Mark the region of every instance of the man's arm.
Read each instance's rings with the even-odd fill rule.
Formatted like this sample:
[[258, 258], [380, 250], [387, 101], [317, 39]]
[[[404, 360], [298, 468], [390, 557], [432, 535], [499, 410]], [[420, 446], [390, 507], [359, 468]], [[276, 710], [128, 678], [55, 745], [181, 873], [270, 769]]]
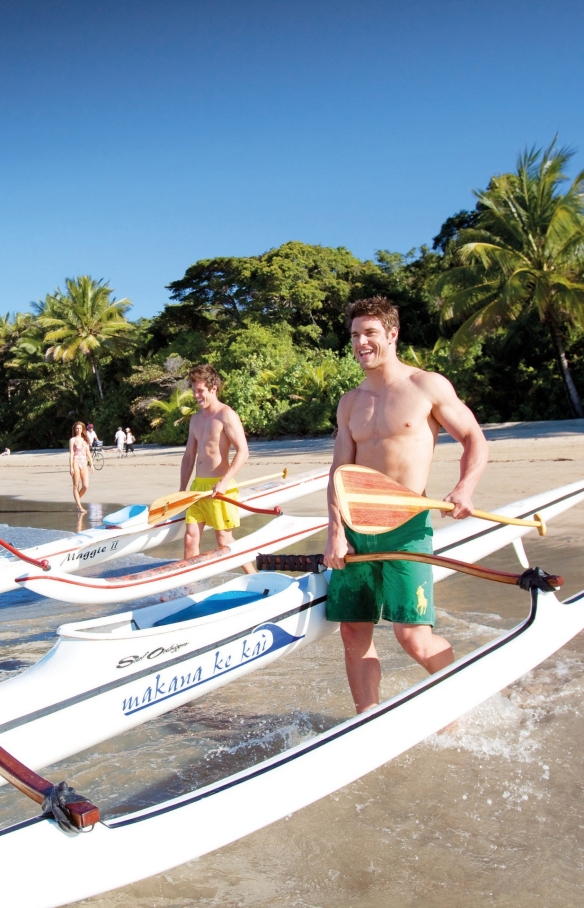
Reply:
[[442, 376], [432, 373], [432, 413], [435, 418], [455, 440], [462, 444], [463, 452], [460, 462], [460, 479], [452, 491], [444, 499], [454, 504], [455, 508], [449, 515], [459, 520], [470, 515], [473, 509], [472, 496], [478, 482], [488, 464], [488, 447], [485, 437], [472, 412], [459, 398], [450, 382]]
[[180, 479], [180, 487], [179, 491], [183, 491], [187, 489], [193, 471], [197, 453], [198, 445], [195, 433], [194, 422], [195, 417], [192, 417], [190, 421], [188, 438], [186, 448], [181, 462]]
[[226, 408], [223, 417], [223, 429], [231, 445], [235, 450], [235, 455], [224, 475], [218, 483], [214, 486], [213, 493], [225, 494], [233, 477], [237, 474], [247, 461], [249, 456], [249, 451], [246, 436], [239, 416], [230, 408]]
[[346, 538], [334, 486], [333, 478], [335, 470], [341, 465], [355, 462], [356, 446], [349, 429], [350, 405], [347, 394], [340, 399], [337, 414], [338, 431], [335, 444], [327, 494], [329, 517], [328, 537], [324, 553], [324, 562], [327, 567], [341, 569], [345, 567], [344, 557], [349, 551], [353, 551]]

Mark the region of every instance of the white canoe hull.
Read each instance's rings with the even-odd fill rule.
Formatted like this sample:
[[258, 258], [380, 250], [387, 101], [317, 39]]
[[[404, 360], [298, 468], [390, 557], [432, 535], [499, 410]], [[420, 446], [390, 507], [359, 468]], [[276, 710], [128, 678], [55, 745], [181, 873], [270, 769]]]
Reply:
[[[0, 745], [34, 769], [40, 769], [129, 729], [196, 698], [336, 629], [324, 616], [325, 578], [320, 574], [297, 581], [278, 574], [241, 577], [213, 590], [111, 616], [60, 626], [56, 645], [38, 664], [0, 685]], [[465, 519], [436, 531], [435, 551], [460, 560], [476, 561], [520, 537], [527, 530]], [[155, 628], [155, 622], [225, 590], [270, 588], [271, 594], [261, 602]], [[536, 508], [548, 519], [584, 498], [583, 484], [575, 484], [499, 509], [517, 513]], [[324, 524], [322, 518], [278, 518], [267, 527], [282, 521], [301, 539]], [[273, 628], [258, 638], [257, 628], [270, 622], [295, 639], [282, 646], [282, 636], [275, 643]], [[450, 573], [434, 567], [435, 581]], [[259, 642], [258, 657], [249, 658]], [[269, 549], [258, 543], [260, 552]]]
[[[584, 592], [561, 604], [553, 594], [542, 594], [530, 617], [517, 628], [396, 697], [272, 759], [199, 790], [119, 819], [100, 823], [85, 834], [67, 835], [53, 820], [38, 818], [0, 832], [0, 859], [2, 866], [2, 891], [6, 904], [29, 908], [54, 908], [128, 884], [205, 855], [284, 817], [350, 783], [402, 753], [450, 723], [538, 665], [584, 628]], [[34, 855], [34, 873], [22, 873], [23, 861], [30, 854]], [[61, 874], [55, 868], [67, 868]]]
[[[326, 574], [307, 575], [297, 580], [282, 574], [268, 572], [241, 577], [205, 592], [116, 615], [59, 627], [57, 645], [35, 666], [0, 685], [0, 745], [30, 767], [37, 770], [137, 726], [212, 691], [336, 630], [338, 625], [324, 619], [328, 584]], [[242, 592], [255, 594], [257, 601], [213, 613], [208, 602]], [[186, 608], [203, 616], [155, 627], [157, 621], [183, 612]]]
[[55, 569], [45, 572], [33, 568], [31, 572], [17, 578], [18, 583], [39, 595], [73, 603], [103, 605], [129, 601], [133, 599], [159, 595], [181, 586], [205, 579], [254, 561], [260, 552], [274, 552], [294, 544], [327, 527], [327, 517], [299, 517], [283, 515], [275, 518], [262, 528], [235, 541], [232, 545], [206, 553], [190, 559], [174, 562], [122, 577], [104, 578], [71, 576]]
[[[53, 569], [69, 574], [77, 572], [90, 564], [104, 563], [122, 557], [149, 550], [157, 546], [182, 538], [185, 530], [185, 514], [152, 526], [147, 523], [148, 507], [135, 505], [104, 518], [104, 526], [91, 529], [67, 538], [24, 549], [24, 554], [37, 560], [47, 559]], [[327, 487], [329, 471], [327, 467], [258, 484], [242, 490], [240, 494], [241, 500], [253, 506], [269, 508], [281, 505], [297, 498], [323, 490]], [[0, 593], [19, 588], [16, 578], [27, 571], [28, 566], [17, 557], [0, 557]], [[240, 516], [245, 517], [250, 514], [242, 509]], [[118, 514], [120, 523], [114, 522]]]

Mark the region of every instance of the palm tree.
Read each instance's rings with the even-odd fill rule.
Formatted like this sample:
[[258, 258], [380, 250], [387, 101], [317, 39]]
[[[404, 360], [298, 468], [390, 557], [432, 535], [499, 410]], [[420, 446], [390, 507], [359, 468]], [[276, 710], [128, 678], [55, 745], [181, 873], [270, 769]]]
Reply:
[[475, 227], [461, 230], [451, 249], [455, 266], [444, 273], [433, 286], [435, 294], [442, 297], [442, 322], [462, 323], [453, 338], [453, 349], [467, 347], [480, 336], [493, 332], [528, 309], [534, 310], [548, 329], [573, 415], [581, 418], [584, 414], [581, 402], [570, 372], [564, 346], [565, 325], [584, 327], [584, 284], [582, 280], [584, 261], [584, 171], [580, 172], [564, 194], [560, 190], [567, 179], [563, 170], [574, 153], [566, 148], [555, 150], [555, 139], [547, 149], [525, 151], [518, 159], [517, 172], [494, 177], [487, 190], [475, 193], [479, 200]]
[[133, 325], [125, 319], [125, 314], [132, 304], [127, 298], [117, 301], [109, 299], [113, 291], [106, 282], [93, 280], [90, 276], [86, 275], [66, 280], [66, 294], [59, 289], [53, 294], [47, 296], [44, 302], [36, 305], [37, 321], [44, 332], [44, 342], [52, 345], [46, 350], [46, 357], [54, 360], [87, 362], [95, 376], [100, 396], [104, 397], [98, 365], [100, 358], [123, 353], [132, 343]]
[[190, 388], [182, 389], [177, 385], [173, 391], [169, 399], [165, 401], [156, 399], [151, 400], [146, 407], [147, 411], [159, 414], [150, 419], [150, 423], [153, 428], [158, 428], [172, 424], [175, 427], [188, 420], [196, 412], [197, 408], [194, 401], [193, 394]]

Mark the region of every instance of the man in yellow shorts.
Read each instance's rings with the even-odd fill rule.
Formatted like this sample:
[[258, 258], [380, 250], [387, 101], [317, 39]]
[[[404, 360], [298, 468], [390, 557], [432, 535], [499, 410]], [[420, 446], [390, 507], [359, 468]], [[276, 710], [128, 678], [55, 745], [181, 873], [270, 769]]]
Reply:
[[[199, 409], [190, 420], [188, 441], [181, 465], [180, 492], [187, 489], [196, 462], [196, 476], [189, 490], [205, 492], [211, 491], [237, 498], [238, 491], [233, 478], [247, 461], [249, 453], [244, 431], [240, 419], [233, 410], [218, 399], [221, 382], [220, 376], [211, 364], [203, 364], [192, 369], [188, 377]], [[186, 524], [184, 556], [190, 558], [200, 554], [200, 540], [205, 525], [212, 527], [215, 531], [218, 546], [227, 546], [233, 543], [232, 529], [240, 525], [239, 508], [210, 496], [200, 500], [190, 507], [186, 514]], [[256, 572], [252, 564], [245, 564], [242, 569], [247, 573]], [[233, 446], [235, 454], [230, 464], [229, 453]]]

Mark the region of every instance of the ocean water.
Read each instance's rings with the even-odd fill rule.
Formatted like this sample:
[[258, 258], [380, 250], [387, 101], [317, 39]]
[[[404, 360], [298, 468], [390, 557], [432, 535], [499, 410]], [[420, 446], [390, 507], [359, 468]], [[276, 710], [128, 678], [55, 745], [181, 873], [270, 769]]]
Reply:
[[[210, 908], [383, 908], [468, 908], [477, 904], [529, 908], [571, 908], [581, 904], [584, 875], [584, 638], [582, 634], [542, 665], [446, 729], [368, 776], [315, 804], [224, 849], [147, 880], [80, 903], [118, 908], [204, 906]], [[117, 815], [190, 790], [262, 760], [308, 738], [352, 715], [339, 636], [335, 635], [201, 699], [44, 771], [55, 782], [64, 778], [97, 803], [106, 815]], [[467, 653], [513, 626], [528, 612], [528, 597], [516, 589], [458, 575], [435, 586], [440, 631], [453, 642], [457, 656]], [[117, 610], [44, 601], [25, 591], [0, 595], [0, 680], [36, 662], [51, 647], [57, 625]], [[529, 534], [525, 544], [531, 563], [565, 576], [564, 597], [584, 588], [584, 547], [580, 533], [584, 511], [582, 506], [553, 521], [545, 540]], [[18, 545], [33, 544], [76, 531], [76, 518], [65, 505], [34, 506], [2, 500], [0, 536]], [[425, 675], [398, 647], [389, 624], [380, 624], [375, 636], [383, 667], [383, 697], [390, 697]], [[35, 814], [38, 808], [14, 790], [0, 788], [0, 827]], [[127, 561], [93, 568], [99, 574], [181, 555], [178, 544]], [[486, 559], [489, 566], [518, 570], [511, 548]], [[322, 550], [323, 539], [316, 537], [302, 544], [305, 551]], [[244, 532], [255, 528], [253, 517], [243, 525]], [[85, 522], [102, 520], [96, 510]]]

